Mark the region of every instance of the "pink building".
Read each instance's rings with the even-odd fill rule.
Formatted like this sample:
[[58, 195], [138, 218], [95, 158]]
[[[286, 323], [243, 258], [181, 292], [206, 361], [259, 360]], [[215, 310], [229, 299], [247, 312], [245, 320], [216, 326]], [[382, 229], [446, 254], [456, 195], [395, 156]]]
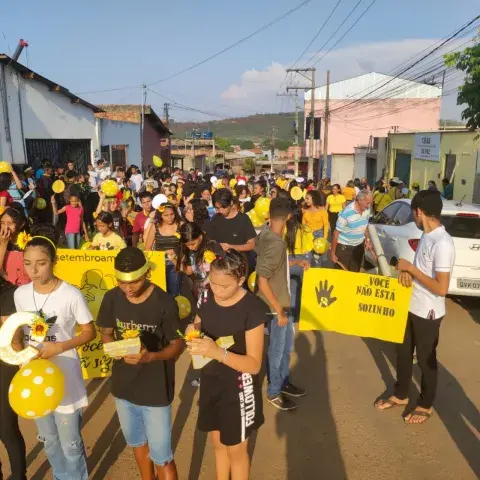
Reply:
[[[328, 154], [354, 154], [355, 147], [370, 145], [370, 137], [386, 137], [389, 132], [429, 131], [438, 129], [440, 115], [442, 87], [405, 80], [373, 72], [330, 84], [330, 115], [328, 145]], [[315, 88], [315, 117], [322, 117], [321, 136], [323, 140], [323, 119], [325, 107], [326, 86]], [[305, 117], [308, 117], [311, 106], [311, 91], [305, 94]], [[320, 140], [315, 140], [314, 157], [319, 158], [321, 145]], [[306, 155], [309, 156], [309, 142], [307, 138], [306, 143]]]

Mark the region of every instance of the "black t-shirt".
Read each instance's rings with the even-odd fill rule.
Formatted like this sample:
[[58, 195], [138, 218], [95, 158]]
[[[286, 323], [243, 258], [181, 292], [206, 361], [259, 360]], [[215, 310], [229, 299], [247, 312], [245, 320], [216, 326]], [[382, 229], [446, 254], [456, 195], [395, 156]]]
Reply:
[[[245, 333], [268, 321], [269, 308], [263, 301], [251, 293], [247, 291], [244, 297], [233, 306], [226, 307], [218, 305], [215, 300], [212, 291], [208, 288], [203, 292], [198, 313], [201, 320], [202, 331], [209, 337], [216, 341], [219, 337], [233, 336], [235, 344], [228, 349], [230, 352], [242, 355], [246, 355], [246, 342]], [[227, 366], [214, 360], [202, 368], [202, 375], [221, 377], [234, 378], [238, 377], [238, 372]]]
[[114, 212], [110, 212], [112, 216], [113, 220], [113, 230], [119, 235], [123, 238], [124, 237], [123, 222], [123, 218], [120, 212], [118, 211], [112, 211]]
[[[107, 292], [103, 299], [96, 322], [99, 327], [106, 328], [113, 328], [116, 340], [139, 336], [143, 345], [151, 352], [157, 352], [168, 346], [171, 341], [179, 338], [177, 333], [179, 316], [177, 304], [174, 299], [156, 285], [149, 297], [142, 304], [132, 304], [118, 287]], [[116, 397], [141, 406], [167, 406], [172, 402], [174, 395], [174, 360], [163, 361], [159, 360], [137, 365], [129, 365], [121, 359], [114, 362], [112, 373], [112, 394]]]
[[218, 242], [219, 243], [227, 243], [233, 245], [242, 245], [248, 242], [247, 241], [256, 237], [256, 232], [248, 216], [242, 213], [238, 213], [235, 217], [228, 219], [220, 214], [216, 214], [211, 221], [209, 238]]

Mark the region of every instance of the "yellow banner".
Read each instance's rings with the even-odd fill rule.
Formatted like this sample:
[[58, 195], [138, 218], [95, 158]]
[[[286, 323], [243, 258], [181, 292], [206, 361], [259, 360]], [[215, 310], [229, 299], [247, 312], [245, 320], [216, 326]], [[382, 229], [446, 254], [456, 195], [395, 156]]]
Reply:
[[300, 330], [324, 330], [364, 337], [370, 337], [398, 343], [403, 342], [410, 301], [412, 290], [405, 288], [399, 284], [397, 279], [382, 276], [320, 268], [313, 268], [305, 272], [302, 287], [301, 309], [299, 326]]
[[[85, 297], [95, 321], [103, 298], [107, 291], [117, 286], [114, 274], [114, 259], [119, 251], [90, 251], [59, 249], [57, 253], [57, 263], [55, 269], [55, 273], [58, 277], [79, 288]], [[96, 340], [86, 344], [78, 350], [80, 357], [84, 379], [110, 376], [113, 360], [104, 354], [103, 347], [98, 327]], [[147, 259], [154, 264], [150, 280], [165, 290], [166, 288], [165, 257], [163, 252], [144, 252]]]

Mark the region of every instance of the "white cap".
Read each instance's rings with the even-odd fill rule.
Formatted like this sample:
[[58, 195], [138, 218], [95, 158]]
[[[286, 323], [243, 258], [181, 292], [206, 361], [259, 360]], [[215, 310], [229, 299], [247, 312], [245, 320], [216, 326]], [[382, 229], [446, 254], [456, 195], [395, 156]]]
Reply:
[[305, 179], [302, 177], [298, 177], [295, 179], [297, 182], [298, 183], [303, 183]]
[[154, 209], [158, 209], [159, 206], [165, 203], [168, 203], [168, 201], [167, 197], [163, 194], [159, 194], [155, 196], [152, 201], [152, 205]]
[[210, 181], [212, 185], [216, 183], [218, 180], [219, 179], [215, 176], [212, 176], [210, 179]]

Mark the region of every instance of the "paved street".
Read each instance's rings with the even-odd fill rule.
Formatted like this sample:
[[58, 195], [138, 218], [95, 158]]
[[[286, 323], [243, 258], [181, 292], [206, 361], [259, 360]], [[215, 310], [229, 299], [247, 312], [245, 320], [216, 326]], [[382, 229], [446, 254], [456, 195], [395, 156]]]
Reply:
[[[447, 319], [442, 326], [439, 353], [440, 368], [438, 395], [435, 414], [425, 426], [405, 426], [402, 421], [400, 408], [381, 413], [374, 411], [373, 402], [393, 381], [393, 347], [382, 342], [326, 333], [309, 332], [297, 334], [293, 372], [293, 381], [308, 389], [308, 396], [300, 401], [302, 407], [295, 413], [281, 413], [265, 404], [266, 423], [249, 447], [253, 455], [252, 478], [265, 480], [274, 479], [304, 480], [315, 479], [354, 480], [399, 479], [472, 480], [480, 477], [480, 377], [478, 369], [480, 354], [480, 300], [470, 299], [462, 306], [449, 298]], [[119, 480], [139, 478], [131, 450], [125, 447], [106, 380], [95, 380], [89, 383], [90, 404], [86, 411], [83, 431], [87, 448], [89, 468], [94, 480], [111, 479]], [[214, 479], [214, 458], [212, 448], [206, 442], [206, 438], [195, 430], [197, 414], [196, 404], [198, 391], [190, 385], [189, 361], [185, 353], [177, 364], [177, 392], [174, 408], [173, 441], [180, 479]], [[36, 441], [34, 423], [22, 420], [22, 426], [27, 442], [29, 477], [34, 480], [51, 479], [51, 474], [44, 455]], [[415, 382], [418, 387], [419, 371], [415, 368]], [[416, 392], [412, 386], [412, 398]]]

